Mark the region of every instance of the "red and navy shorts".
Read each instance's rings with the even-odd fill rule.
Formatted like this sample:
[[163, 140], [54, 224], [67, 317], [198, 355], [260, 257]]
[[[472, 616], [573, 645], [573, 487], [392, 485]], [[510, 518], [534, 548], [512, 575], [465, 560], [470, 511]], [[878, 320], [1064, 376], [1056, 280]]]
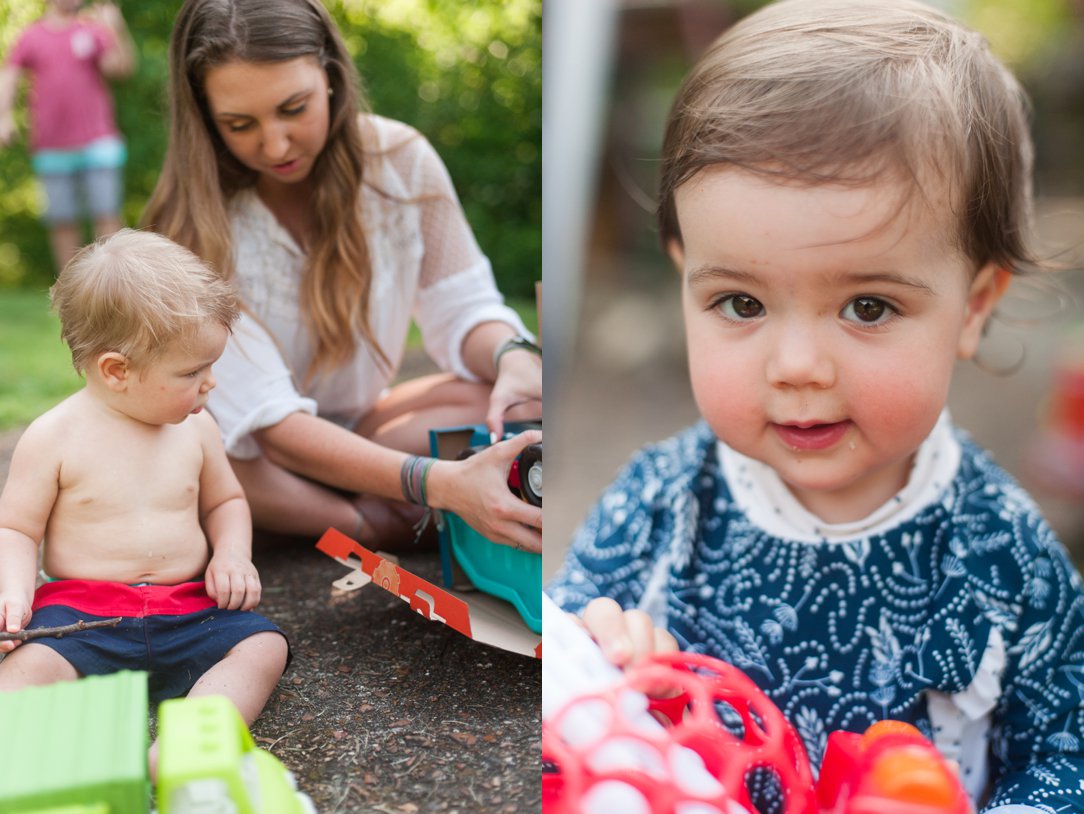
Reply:
[[223, 658], [238, 643], [255, 634], [268, 631], [286, 635], [276, 625], [253, 611], [221, 610], [207, 594], [204, 581], [172, 585], [127, 585], [122, 583], [70, 579], [42, 584], [35, 593], [32, 618], [27, 630], [123, 617], [119, 625], [70, 633], [58, 638], [45, 636], [31, 641], [54, 649], [83, 676], [113, 673], [122, 670], [141, 670], [149, 673], [148, 685], [150, 698], [154, 703], [186, 694], [200, 677]]

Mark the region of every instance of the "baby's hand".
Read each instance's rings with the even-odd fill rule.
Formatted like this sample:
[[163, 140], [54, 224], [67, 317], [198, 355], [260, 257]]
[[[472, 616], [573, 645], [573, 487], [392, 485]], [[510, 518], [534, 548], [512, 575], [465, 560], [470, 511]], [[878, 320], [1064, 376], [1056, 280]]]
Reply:
[[216, 601], [220, 609], [241, 610], [250, 610], [257, 606], [260, 600], [262, 590], [258, 572], [250, 559], [217, 555], [212, 557], [208, 565], [205, 575], [207, 594]]
[[[26, 598], [9, 594], [0, 597], [0, 630], [9, 633], [16, 633], [23, 629], [30, 620], [31, 616], [31, 602]], [[18, 639], [9, 641], [0, 641], [0, 652], [9, 652], [21, 643]]]
[[678, 651], [677, 640], [666, 630], [655, 627], [649, 615], [639, 610], [623, 611], [616, 601], [608, 598], [591, 600], [584, 610], [581, 622], [600, 647], [605, 657], [616, 666], [624, 668], [636, 664], [652, 653]]

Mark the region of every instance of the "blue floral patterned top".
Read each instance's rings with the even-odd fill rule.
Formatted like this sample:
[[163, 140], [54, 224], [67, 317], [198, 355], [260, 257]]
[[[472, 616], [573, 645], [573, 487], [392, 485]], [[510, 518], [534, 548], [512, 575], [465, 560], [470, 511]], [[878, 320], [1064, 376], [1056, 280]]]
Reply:
[[[1084, 810], [1084, 596], [1076, 569], [1026, 493], [963, 433], [955, 432], [963, 454], [955, 478], [935, 500], [895, 527], [852, 540], [814, 543], [777, 538], [751, 522], [737, 507], [719, 462], [716, 437], [701, 423], [666, 441], [640, 450], [600, 499], [577, 534], [566, 562], [546, 591], [566, 610], [578, 612], [594, 597], [610, 596], [626, 608], [642, 607], [676, 636], [683, 649], [709, 654], [741, 667], [772, 699], [801, 734], [815, 767], [831, 730], [861, 731], [873, 721], [890, 718], [914, 723], [960, 764], [965, 784], [988, 810], [1011, 804], [1049, 812]], [[959, 753], [960, 742], [981, 733], [979, 760]]]

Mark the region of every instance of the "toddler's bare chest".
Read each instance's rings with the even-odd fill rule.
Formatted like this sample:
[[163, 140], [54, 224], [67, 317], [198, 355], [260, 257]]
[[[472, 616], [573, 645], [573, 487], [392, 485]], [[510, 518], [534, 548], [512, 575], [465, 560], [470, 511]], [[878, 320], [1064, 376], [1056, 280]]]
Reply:
[[136, 511], [151, 509], [178, 510], [197, 504], [202, 455], [198, 441], [180, 427], [159, 427], [158, 431], [126, 437], [104, 432], [75, 446], [61, 466], [58, 498], [72, 508], [84, 507], [88, 510], [127, 506]]

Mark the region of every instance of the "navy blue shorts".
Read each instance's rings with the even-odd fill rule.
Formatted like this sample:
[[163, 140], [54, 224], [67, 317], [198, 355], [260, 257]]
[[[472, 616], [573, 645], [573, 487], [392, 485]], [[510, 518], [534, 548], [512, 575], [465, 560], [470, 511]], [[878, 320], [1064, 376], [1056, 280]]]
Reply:
[[223, 658], [236, 644], [257, 633], [269, 631], [285, 635], [276, 625], [253, 611], [226, 610], [210, 607], [186, 613], [131, 615], [116, 612], [105, 615], [93, 614], [64, 605], [51, 603], [35, 609], [28, 629], [68, 625], [80, 621], [91, 622], [122, 616], [122, 620], [117, 626], [78, 631], [59, 638], [45, 637], [34, 639], [33, 643], [50, 647], [64, 658], [82, 675], [110, 674], [122, 670], [142, 670], [149, 673], [148, 686], [150, 699], [156, 703], [166, 699], [185, 695], [200, 677]]

